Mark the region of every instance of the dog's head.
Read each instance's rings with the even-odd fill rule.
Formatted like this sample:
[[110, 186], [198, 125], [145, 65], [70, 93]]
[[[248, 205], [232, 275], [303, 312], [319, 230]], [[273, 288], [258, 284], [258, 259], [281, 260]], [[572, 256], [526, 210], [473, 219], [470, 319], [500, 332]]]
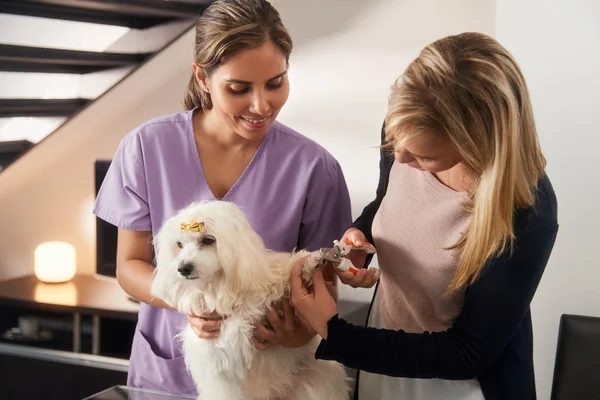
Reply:
[[253, 231], [244, 213], [233, 203], [221, 201], [193, 203], [165, 222], [155, 238], [156, 252], [156, 269], [151, 291], [153, 295], [162, 299], [168, 304], [187, 314], [202, 314], [214, 311], [227, 316], [243, 297], [264, 289], [270, 275], [266, 249], [259, 235]]

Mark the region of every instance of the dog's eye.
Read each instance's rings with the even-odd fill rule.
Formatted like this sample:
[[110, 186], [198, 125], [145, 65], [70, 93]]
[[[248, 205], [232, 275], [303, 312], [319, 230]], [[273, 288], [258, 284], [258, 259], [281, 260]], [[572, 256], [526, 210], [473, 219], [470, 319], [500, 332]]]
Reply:
[[215, 238], [211, 236], [204, 236], [201, 240], [201, 244], [206, 245], [210, 245], [214, 243], [215, 242]]
[[179, 249], [182, 249], [183, 248], [183, 244], [179, 241], [177, 241], [176, 244]]

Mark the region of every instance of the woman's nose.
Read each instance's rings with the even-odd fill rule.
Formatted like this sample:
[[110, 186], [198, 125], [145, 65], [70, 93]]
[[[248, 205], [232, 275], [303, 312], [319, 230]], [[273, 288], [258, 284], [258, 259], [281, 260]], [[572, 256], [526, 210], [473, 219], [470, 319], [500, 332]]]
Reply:
[[262, 116], [266, 115], [270, 109], [268, 95], [262, 90], [256, 90], [252, 98], [252, 103], [250, 108], [250, 112]]
[[413, 157], [410, 154], [410, 153], [405, 150], [395, 151], [395, 159], [400, 163], [408, 163], [412, 161], [413, 161]]

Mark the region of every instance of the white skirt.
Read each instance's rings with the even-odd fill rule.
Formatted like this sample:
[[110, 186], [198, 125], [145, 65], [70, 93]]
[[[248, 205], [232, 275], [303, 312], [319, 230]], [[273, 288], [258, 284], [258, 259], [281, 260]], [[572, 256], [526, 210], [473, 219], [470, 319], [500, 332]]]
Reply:
[[[434, 400], [438, 399], [451, 400], [485, 400], [479, 383], [477, 379], [459, 381], [439, 379], [429, 379], [399, 378], [360, 371], [359, 380], [359, 400]], [[377, 295], [373, 303], [368, 323], [369, 327], [385, 328], [379, 313], [379, 303]]]

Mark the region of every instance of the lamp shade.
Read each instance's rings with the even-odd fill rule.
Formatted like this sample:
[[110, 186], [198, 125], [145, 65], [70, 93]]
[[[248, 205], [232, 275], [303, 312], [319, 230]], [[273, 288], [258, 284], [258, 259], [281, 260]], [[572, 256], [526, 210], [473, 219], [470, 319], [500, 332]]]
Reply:
[[34, 271], [36, 276], [40, 281], [53, 283], [60, 282], [64, 282], [68, 281], [74, 277], [76, 270], [76, 254], [75, 249], [71, 244], [64, 242], [47, 242], [41, 244], [36, 248], [34, 258]]

